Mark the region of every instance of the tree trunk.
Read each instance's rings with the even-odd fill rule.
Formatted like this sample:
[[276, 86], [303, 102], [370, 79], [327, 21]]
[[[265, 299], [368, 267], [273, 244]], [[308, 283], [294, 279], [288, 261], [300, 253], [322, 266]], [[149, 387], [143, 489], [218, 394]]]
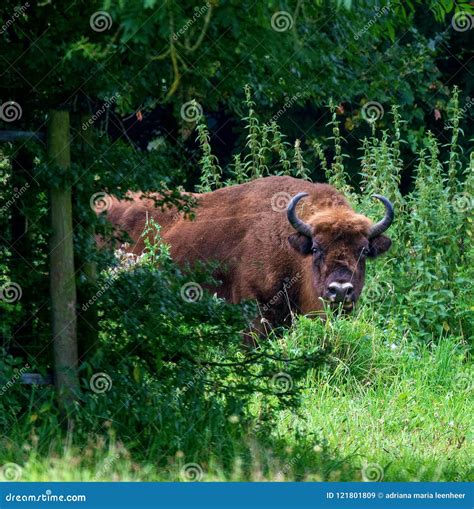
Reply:
[[[51, 219], [52, 233], [50, 245], [50, 285], [52, 310], [55, 374], [55, 383], [60, 404], [63, 409], [67, 409], [79, 393], [77, 336], [76, 329], [76, 292], [73, 247], [72, 206], [71, 188], [63, 182], [59, 188], [51, 190]], [[48, 156], [50, 162], [66, 172], [70, 167], [69, 113], [65, 111], [59, 111], [51, 110], [49, 114], [48, 137]]]

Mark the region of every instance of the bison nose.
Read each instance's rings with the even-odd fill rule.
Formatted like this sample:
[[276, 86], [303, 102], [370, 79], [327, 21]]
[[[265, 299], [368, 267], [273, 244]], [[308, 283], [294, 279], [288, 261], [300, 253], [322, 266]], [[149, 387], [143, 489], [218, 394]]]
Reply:
[[351, 300], [351, 296], [353, 292], [353, 287], [352, 283], [348, 282], [341, 283], [339, 282], [333, 282], [328, 285], [327, 292], [328, 297], [332, 302], [336, 302], [338, 303]]

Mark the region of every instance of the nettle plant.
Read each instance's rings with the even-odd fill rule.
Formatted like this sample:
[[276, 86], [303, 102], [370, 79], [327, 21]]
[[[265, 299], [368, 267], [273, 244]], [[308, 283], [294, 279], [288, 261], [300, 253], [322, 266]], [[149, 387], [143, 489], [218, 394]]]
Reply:
[[[202, 155], [199, 162], [201, 169], [201, 179], [198, 188], [199, 192], [207, 192], [226, 185], [232, 185], [245, 182], [253, 179], [271, 175], [290, 175], [305, 179], [309, 179], [309, 171], [305, 166], [300, 140], [296, 140], [293, 148], [286, 140], [274, 119], [266, 123], [262, 123], [256, 113], [250, 87], [246, 86], [244, 90], [246, 97], [244, 103], [248, 110], [248, 114], [242, 119], [245, 123], [247, 132], [245, 148], [242, 152], [234, 154], [232, 163], [224, 172], [212, 150], [210, 143], [210, 137], [204, 116], [200, 117], [197, 126], [197, 139], [202, 151]], [[232, 176], [226, 180], [222, 177], [224, 173]]]
[[[255, 111], [250, 89], [247, 85], [245, 104], [249, 112], [243, 119], [247, 131], [245, 148], [235, 155], [229, 167], [223, 169], [212, 152], [209, 133], [203, 115], [199, 120], [197, 128], [202, 154], [200, 162], [202, 172], [199, 190], [203, 192], [269, 175], [288, 175], [309, 180], [310, 172], [305, 163], [305, 155], [312, 151], [312, 156], [319, 160], [327, 181], [343, 192], [354, 206], [370, 217], [376, 216], [378, 204], [370, 197], [375, 193], [385, 194], [394, 204], [396, 209], [396, 220], [391, 229], [391, 237], [394, 241], [389, 255], [380, 259], [368, 269], [367, 280], [362, 301], [363, 307], [377, 308], [376, 316], [384, 323], [388, 317], [398, 317], [393, 322], [402, 334], [414, 334], [428, 341], [448, 332], [468, 338], [473, 332], [468, 320], [469, 304], [472, 300], [472, 268], [473, 264], [472, 229], [474, 193], [474, 157], [472, 153], [466, 167], [462, 165], [463, 156], [459, 142], [462, 132], [459, 126], [464, 112], [459, 105], [459, 90], [454, 88], [448, 110], [450, 117], [446, 126], [449, 142], [442, 145], [429, 131], [418, 154], [418, 161], [412, 191], [403, 196], [400, 191], [401, 172], [408, 162], [402, 159], [401, 145], [406, 143], [401, 136], [403, 122], [397, 105], [391, 107], [392, 130], [377, 132], [375, 119], [369, 119], [372, 135], [361, 140], [359, 182], [356, 188], [344, 162], [349, 156], [343, 152], [346, 140], [342, 137], [336, 107], [331, 100], [329, 107], [331, 118], [328, 124], [331, 134], [324, 142], [331, 141], [333, 145], [333, 159], [328, 163], [322, 140], [310, 140], [306, 153], [298, 139], [292, 146], [285, 138], [274, 119], [265, 123], [261, 122]], [[233, 176], [224, 181], [223, 174]]]

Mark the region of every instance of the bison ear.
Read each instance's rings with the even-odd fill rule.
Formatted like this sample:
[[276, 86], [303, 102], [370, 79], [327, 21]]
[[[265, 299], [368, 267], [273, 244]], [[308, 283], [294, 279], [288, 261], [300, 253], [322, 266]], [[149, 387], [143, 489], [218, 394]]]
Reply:
[[295, 233], [288, 237], [288, 241], [291, 247], [292, 247], [302, 255], [307, 255], [311, 253], [312, 243], [312, 239], [306, 236], [299, 233]]
[[391, 246], [392, 242], [390, 238], [382, 234], [377, 236], [370, 240], [368, 257], [374, 258], [381, 254], [385, 253]]

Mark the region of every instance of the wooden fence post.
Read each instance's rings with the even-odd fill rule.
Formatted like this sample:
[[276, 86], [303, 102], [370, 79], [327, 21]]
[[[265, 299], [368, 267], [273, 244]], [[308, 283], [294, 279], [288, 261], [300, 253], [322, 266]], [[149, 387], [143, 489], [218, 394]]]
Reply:
[[[73, 245], [72, 204], [71, 188], [65, 183], [59, 187], [51, 190], [51, 219], [52, 233], [50, 245], [50, 287], [52, 307], [52, 323], [54, 347], [55, 377], [55, 382], [60, 405], [63, 409], [68, 407], [79, 393], [77, 333], [76, 302], [76, 292]], [[50, 162], [56, 166], [66, 171], [70, 168], [69, 112], [52, 110], [49, 112], [48, 133], [48, 157]]]

